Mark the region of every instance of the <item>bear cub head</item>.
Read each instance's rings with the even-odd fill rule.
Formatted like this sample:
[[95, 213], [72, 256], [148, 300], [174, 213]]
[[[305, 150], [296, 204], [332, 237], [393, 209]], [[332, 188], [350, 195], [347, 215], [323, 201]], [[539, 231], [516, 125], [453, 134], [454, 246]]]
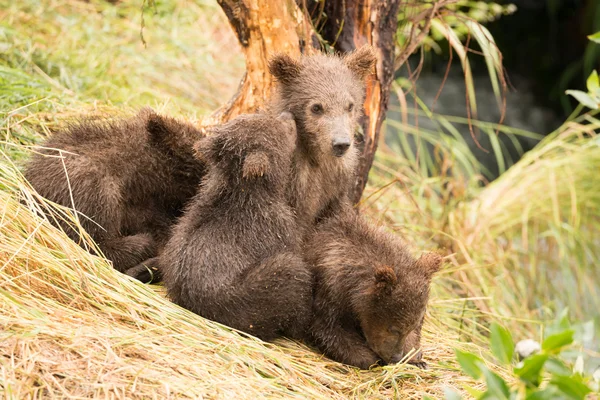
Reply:
[[277, 117], [267, 114], [249, 114], [241, 115], [225, 124], [212, 128], [209, 136], [196, 144], [196, 151], [199, 157], [210, 166], [209, 175], [219, 175], [214, 179], [205, 179], [211, 182], [220, 182], [226, 187], [233, 187], [246, 191], [270, 189], [278, 193], [284, 189], [285, 184], [289, 179], [292, 155], [296, 147], [296, 126], [292, 115], [288, 112], [282, 112]]
[[[342, 215], [330, 218], [321, 224], [305, 245], [305, 256], [315, 277], [314, 300], [313, 306], [314, 320], [312, 333], [316, 344], [329, 356], [338, 361], [365, 368], [378, 362], [398, 363], [413, 350], [417, 351], [420, 346], [420, 335], [429, 296], [429, 290], [432, 277], [441, 265], [441, 255], [429, 253], [415, 259], [401, 241], [394, 235], [378, 227], [372, 226], [360, 216], [350, 211]], [[419, 365], [421, 361], [421, 353], [417, 352], [408, 362]]]
[[355, 128], [361, 115], [365, 94], [365, 78], [371, 73], [376, 59], [374, 51], [370, 46], [364, 46], [342, 57], [322, 54], [295, 59], [285, 54], [278, 54], [271, 58], [269, 66], [270, 71], [279, 84], [275, 99], [271, 104], [275, 112], [288, 111], [293, 114], [298, 126], [299, 144], [307, 149], [317, 158], [327, 155], [341, 157], [350, 152], [354, 145]]
[[364, 336], [371, 349], [386, 363], [396, 363], [401, 361], [413, 347], [417, 351], [419, 343], [410, 343], [414, 346], [407, 345], [413, 335], [419, 337], [428, 301], [431, 276], [438, 270], [441, 263], [441, 257], [434, 253], [428, 253], [415, 260], [406, 259], [394, 265], [381, 264], [375, 260], [370, 263], [373, 273], [371, 284], [363, 289], [363, 301], [358, 304], [355, 310]]

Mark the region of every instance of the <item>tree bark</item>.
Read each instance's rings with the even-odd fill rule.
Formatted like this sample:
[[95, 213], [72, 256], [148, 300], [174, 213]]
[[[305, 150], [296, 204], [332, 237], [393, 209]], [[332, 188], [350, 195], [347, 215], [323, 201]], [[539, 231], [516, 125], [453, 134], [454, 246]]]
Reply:
[[217, 0], [219, 4], [225, 13], [240, 43], [246, 62], [246, 72], [241, 82], [237, 92], [229, 102], [218, 110], [214, 116], [218, 122], [224, 122], [242, 113], [254, 112], [265, 103], [269, 97], [274, 86], [274, 80], [268, 70], [268, 61], [270, 56], [280, 51], [298, 57], [312, 31], [300, 9], [293, 0]]
[[390, 88], [393, 79], [394, 65], [395, 36], [400, 0], [325, 0], [321, 2], [301, 0], [297, 3], [292, 0], [218, 0], [238, 38], [245, 56], [247, 71], [238, 91], [231, 101], [219, 110], [216, 115], [217, 122], [223, 122], [241, 113], [254, 111], [269, 98], [274, 82], [268, 71], [268, 58], [272, 53], [283, 52], [297, 56], [316, 47], [320, 47], [313, 30], [311, 22], [320, 28], [321, 37], [338, 51], [349, 52], [365, 44], [371, 44], [379, 55], [375, 76], [368, 81], [364, 109], [364, 116], [360, 124], [364, 135], [359, 142], [361, 157], [357, 173], [357, 179], [350, 195], [355, 204], [361, 198], [376, 151], [382, 124], [387, 110]]

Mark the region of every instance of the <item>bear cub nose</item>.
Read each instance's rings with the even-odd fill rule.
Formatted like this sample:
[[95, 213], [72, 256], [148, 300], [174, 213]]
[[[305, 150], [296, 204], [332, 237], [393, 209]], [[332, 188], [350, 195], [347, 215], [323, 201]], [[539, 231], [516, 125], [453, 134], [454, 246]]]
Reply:
[[340, 139], [334, 139], [332, 143], [333, 148], [333, 152], [335, 156], [340, 157], [344, 155], [349, 148], [351, 144], [348, 138], [342, 138]]
[[404, 358], [404, 354], [400, 353], [398, 354], [396, 354], [391, 358], [390, 363], [393, 364], [399, 363]]

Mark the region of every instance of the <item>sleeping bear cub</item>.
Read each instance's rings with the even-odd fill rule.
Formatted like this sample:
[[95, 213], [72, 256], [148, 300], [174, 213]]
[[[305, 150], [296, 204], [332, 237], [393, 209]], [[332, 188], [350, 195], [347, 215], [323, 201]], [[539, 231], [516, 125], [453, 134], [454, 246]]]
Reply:
[[[114, 268], [140, 279], [148, 279], [129, 271], [139, 270], [147, 275], [147, 270], [141, 263], [146, 263], [158, 254], [167, 240], [170, 229], [181, 213], [186, 202], [193, 196], [204, 171], [204, 164], [194, 156], [193, 145], [205, 135], [189, 123], [160, 115], [146, 107], [132, 118], [100, 121], [83, 119], [52, 135], [31, 159], [25, 168], [25, 176], [40, 195], [53, 202], [77, 209], [81, 225], [90, 235], [106, 258], [112, 261]], [[49, 219], [64, 230], [72, 240], [82, 243], [77, 229], [55, 217], [49, 211]]]
[[312, 277], [307, 267], [299, 256], [299, 239], [294, 215], [284, 196], [290, 180], [292, 154], [296, 146], [296, 127], [291, 113], [283, 112], [277, 117], [267, 114], [243, 115], [221, 126], [215, 127], [212, 134], [197, 145], [198, 155], [207, 163], [208, 171], [201, 183], [197, 194], [190, 202], [185, 213], [176, 225], [159, 261], [168, 295], [175, 303], [202, 316], [256, 336], [264, 340], [271, 340], [281, 335], [299, 339], [303, 338], [310, 321], [312, 298]]
[[423, 368], [427, 367], [419, 350], [421, 331], [429, 295], [431, 277], [440, 267], [441, 257], [434, 253], [425, 254], [418, 259], [413, 258], [404, 245], [395, 236], [367, 223], [362, 217], [350, 210], [343, 214], [324, 221], [305, 245], [306, 259], [314, 275], [314, 288], [313, 319], [310, 331], [313, 343], [332, 359], [364, 369], [379, 363], [396, 363], [413, 354], [408, 362]]

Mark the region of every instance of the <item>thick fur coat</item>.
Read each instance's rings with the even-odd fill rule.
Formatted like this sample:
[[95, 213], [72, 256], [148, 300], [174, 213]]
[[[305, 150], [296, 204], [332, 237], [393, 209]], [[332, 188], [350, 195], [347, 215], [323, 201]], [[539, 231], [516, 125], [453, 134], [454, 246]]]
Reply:
[[[194, 156], [193, 144], [204, 135], [189, 124], [158, 115], [149, 109], [144, 109], [136, 117], [114, 121], [99, 121], [83, 120], [51, 136], [26, 166], [25, 176], [40, 195], [56, 203], [73, 208], [78, 212], [81, 225], [97, 243], [100, 249], [117, 270], [124, 272], [149, 258], [155, 257], [168, 238], [169, 229], [181, 213], [186, 202], [192, 197], [205, 169], [204, 164]], [[80, 241], [78, 233], [66, 224], [60, 224], [73, 240]]]
[[[323, 222], [305, 244], [305, 258], [314, 275], [314, 288], [313, 319], [310, 331], [314, 343], [328, 356], [337, 361], [365, 369], [372, 365], [400, 362], [411, 350], [419, 351], [421, 330], [428, 300], [430, 283], [433, 273], [439, 269], [442, 257], [433, 253], [426, 254], [417, 259], [413, 258], [403, 243], [390, 233], [369, 224], [358, 215], [348, 213], [328, 219]], [[425, 368], [420, 351], [408, 361]]]
[[292, 116], [287, 112], [276, 118], [266, 114], [243, 115], [215, 129], [211, 136], [200, 143], [198, 151], [209, 167], [198, 192], [174, 229], [173, 234], [160, 258], [160, 263], [169, 297], [177, 304], [202, 316], [267, 340], [283, 335], [303, 339], [310, 320], [312, 297], [312, 278], [299, 253], [300, 240], [293, 212], [286, 200], [285, 194], [290, 181], [292, 155], [296, 147], [296, 130]]

